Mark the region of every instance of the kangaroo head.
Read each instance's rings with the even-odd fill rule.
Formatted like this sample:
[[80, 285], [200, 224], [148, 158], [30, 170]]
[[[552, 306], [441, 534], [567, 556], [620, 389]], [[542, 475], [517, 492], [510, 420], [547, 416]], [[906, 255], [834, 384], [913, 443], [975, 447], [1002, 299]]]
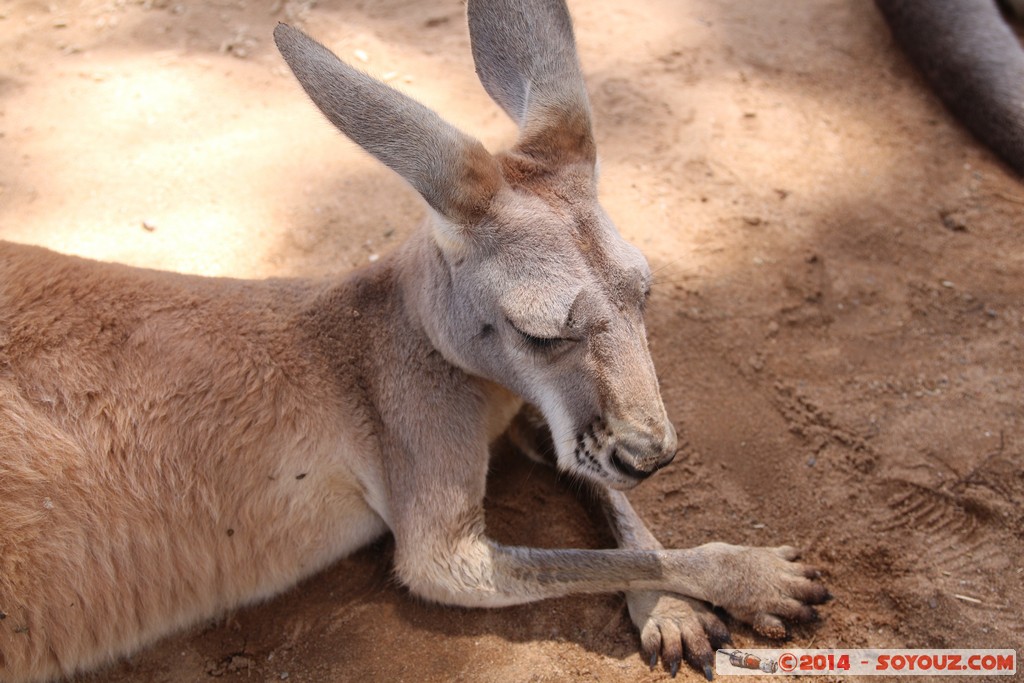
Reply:
[[450, 278], [452, 313], [435, 335], [447, 356], [471, 371], [507, 386], [541, 409], [550, 427], [560, 467], [620, 488], [631, 486], [671, 460], [675, 451], [676, 435], [665, 413], [646, 340], [643, 313], [652, 275], [644, 257], [621, 237], [595, 198], [593, 166], [543, 171], [517, 149], [497, 158], [503, 181], [465, 251], [440, 253]]
[[520, 137], [512, 149], [492, 157], [479, 142], [451, 126], [425, 107], [341, 62], [325, 48], [295, 29], [280, 25], [274, 33], [278, 47], [312, 100], [342, 132], [405, 178], [432, 206], [427, 274], [417, 292], [422, 323], [435, 346], [451, 362], [469, 372], [502, 384], [539, 408], [550, 425], [560, 469], [618, 488], [629, 488], [673, 459], [677, 437], [666, 415], [646, 340], [643, 313], [652, 275], [642, 254], [620, 236], [596, 196], [596, 159], [589, 104], [578, 63], [569, 13], [561, 0], [469, 0], [468, 13], [474, 58], [480, 79], [490, 95], [520, 126]]

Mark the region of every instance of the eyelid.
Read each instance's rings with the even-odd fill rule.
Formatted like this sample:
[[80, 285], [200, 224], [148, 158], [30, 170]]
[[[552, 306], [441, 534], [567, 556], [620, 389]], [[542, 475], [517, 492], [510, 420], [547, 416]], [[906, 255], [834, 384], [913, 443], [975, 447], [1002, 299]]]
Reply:
[[538, 350], [549, 350], [558, 346], [567, 341], [565, 338], [546, 338], [536, 337], [529, 335], [523, 335], [524, 338], [529, 345]]
[[539, 350], [549, 350], [559, 345], [560, 343], [568, 341], [566, 338], [558, 336], [554, 337], [542, 337], [531, 334], [524, 331], [509, 319], [505, 318], [512, 329], [517, 333], [528, 343], [533, 347]]

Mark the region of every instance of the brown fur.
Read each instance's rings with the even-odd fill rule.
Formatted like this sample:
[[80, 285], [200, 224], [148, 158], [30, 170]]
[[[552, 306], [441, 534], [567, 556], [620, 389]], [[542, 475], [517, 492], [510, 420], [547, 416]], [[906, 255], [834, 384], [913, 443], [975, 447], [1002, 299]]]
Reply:
[[[359, 430], [329, 417], [350, 414], [353, 394], [327, 382], [326, 360], [293, 343], [301, 329], [299, 313], [315, 301], [315, 288], [288, 282], [246, 283], [208, 280], [95, 263], [5, 243], [0, 250], [0, 393], [0, 520], [0, 607], [7, 615], [0, 645], [11, 679], [73, 669], [101, 660], [210, 613], [271, 594], [325, 565], [351, 531], [339, 516], [361, 505], [361, 492], [352, 486], [333, 488], [331, 454], [341, 439], [359, 441]], [[306, 558], [299, 566], [285, 566], [291, 553]], [[296, 460], [280, 460], [280, 453], [302, 453]], [[309, 411], [310, 402], [325, 410]]]

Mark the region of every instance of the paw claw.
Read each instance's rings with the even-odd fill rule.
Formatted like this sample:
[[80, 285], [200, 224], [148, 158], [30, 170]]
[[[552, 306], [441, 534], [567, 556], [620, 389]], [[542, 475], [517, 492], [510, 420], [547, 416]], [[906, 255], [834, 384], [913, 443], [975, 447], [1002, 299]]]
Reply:
[[[793, 623], [812, 622], [818, 619], [817, 611], [811, 606], [824, 603], [831, 596], [819, 579], [821, 574], [814, 568], [795, 561], [800, 553], [796, 548], [785, 546], [770, 548], [756, 548], [721, 544], [713, 546], [713, 552], [720, 553], [717, 559], [721, 568], [721, 578], [711, 596], [736, 618], [752, 625], [759, 634], [774, 639], [788, 638], [787, 627], [783, 620]], [[713, 639], [715, 632], [705, 623], [705, 630]], [[738, 581], [744, 582], [744, 590], [738, 590], [734, 584]]]
[[784, 616], [795, 623], [812, 623], [819, 620], [819, 616], [816, 610], [812, 607], [805, 605], [800, 605], [795, 611]]
[[666, 671], [673, 677], [677, 676], [684, 660], [697, 672], [706, 672], [712, 670], [715, 646], [729, 639], [729, 632], [720, 618], [704, 602], [681, 595], [653, 591], [647, 592], [641, 591], [626, 594], [631, 618], [641, 631], [641, 650], [652, 671], [660, 658]]
[[708, 611], [705, 616], [701, 619], [701, 624], [708, 637], [712, 650], [716, 650], [724, 644], [731, 642], [731, 634], [721, 620], [712, 612]]
[[792, 546], [780, 546], [774, 549], [777, 554], [783, 559], [789, 561], [793, 561], [798, 560], [802, 553], [801, 550]]
[[699, 672], [703, 672], [706, 677], [713, 669], [712, 665], [714, 661], [714, 649], [710, 649], [704, 651], [699, 654], [691, 651], [687, 653], [686, 660], [692, 669]]
[[810, 605], [816, 605], [825, 603], [832, 599], [831, 593], [820, 583], [815, 583], [805, 582], [804, 585], [793, 591], [794, 597]]
[[710, 664], [705, 664], [703, 668], [703, 672], [707, 681], [713, 681], [713, 672], [712, 668]]

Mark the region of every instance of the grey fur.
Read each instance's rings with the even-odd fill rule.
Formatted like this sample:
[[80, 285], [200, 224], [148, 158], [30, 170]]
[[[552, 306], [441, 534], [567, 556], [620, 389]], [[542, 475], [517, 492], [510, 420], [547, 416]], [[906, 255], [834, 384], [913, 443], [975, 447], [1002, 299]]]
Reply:
[[523, 132], [519, 147], [532, 147], [536, 155], [550, 154], [551, 149], [533, 145], [533, 140], [556, 124], [564, 128], [567, 124], [577, 126], [581, 137], [577, 151], [587, 161], [594, 162], [593, 142], [590, 133], [590, 107], [577, 56], [571, 19], [564, 3], [559, 0], [494, 0], [487, 2], [471, 2], [468, 13], [472, 50], [478, 74], [488, 93], [518, 124]]
[[426, 107], [343, 62], [321, 44], [290, 26], [279, 24], [274, 31], [275, 41], [282, 55], [309, 96], [328, 119], [352, 140], [403, 177], [443, 216], [459, 223], [471, 222], [475, 207], [467, 204], [458, 191], [465, 183], [473, 184], [477, 178], [463, 178], [460, 174], [474, 170], [464, 162], [467, 156], [485, 160], [483, 172], [496, 176], [496, 169], [480, 143], [452, 126]]
[[973, 134], [1020, 174], [1024, 174], [1024, 53], [1015, 35], [1004, 21], [994, 0], [875, 0], [889, 24], [896, 41], [925, 77], [942, 101]]

